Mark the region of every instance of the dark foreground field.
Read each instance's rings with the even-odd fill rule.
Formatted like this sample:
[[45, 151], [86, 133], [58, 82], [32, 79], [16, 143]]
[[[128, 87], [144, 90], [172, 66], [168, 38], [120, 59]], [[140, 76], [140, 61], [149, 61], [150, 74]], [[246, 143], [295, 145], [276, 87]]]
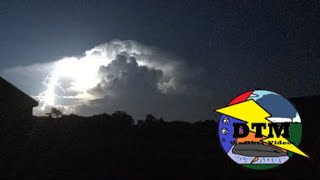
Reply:
[[320, 150], [320, 139], [318, 134], [319, 116], [316, 112], [319, 108], [316, 101], [312, 102], [308, 100], [296, 100], [297, 106], [303, 119], [303, 139], [300, 148], [309, 155], [310, 159], [295, 155], [285, 164], [277, 168], [266, 171], [254, 171], [245, 169], [234, 163], [223, 153], [218, 141], [217, 132], [217, 124], [212, 120], [189, 123], [180, 121], [168, 122], [149, 116], [145, 120], [136, 122], [128, 115], [122, 112], [117, 112], [111, 115], [105, 114], [89, 117], [79, 117], [75, 115], [65, 116], [56, 119], [35, 117], [23, 132], [12, 135], [8, 138], [1, 141], [1, 158], [0, 162], [1, 168], [0, 176], [8, 178], [41, 179], [68, 179], [73, 178], [80, 179], [84, 178], [99, 179], [210, 179], [233, 177], [244, 178], [263, 177], [277, 179], [284, 178], [313, 177], [320, 176], [319, 154]]

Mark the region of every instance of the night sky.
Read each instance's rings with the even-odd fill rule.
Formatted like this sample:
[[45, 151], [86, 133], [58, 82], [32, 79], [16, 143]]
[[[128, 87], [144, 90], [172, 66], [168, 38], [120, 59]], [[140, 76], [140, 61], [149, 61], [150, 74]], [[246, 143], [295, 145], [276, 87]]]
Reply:
[[[167, 120], [184, 120], [193, 121], [203, 119], [212, 119], [214, 108], [224, 106], [235, 96], [245, 91], [258, 88], [274, 91], [286, 97], [293, 97], [320, 94], [320, 4], [316, 1], [177, 1], [172, 0], [168, 1], [83, 1], [0, 1], [0, 74], [31, 96], [35, 96], [43, 90], [42, 80], [46, 78], [45, 73], [33, 69], [35, 64], [47, 64], [69, 56], [82, 57], [86, 51], [118, 39], [123, 44], [130, 40], [142, 45], [144, 49], [159, 48], [150, 56], [142, 56], [146, 58], [151, 58], [150, 62], [157, 64], [157, 61], [169, 65], [177, 60], [187, 67], [177, 73], [180, 65], [174, 66], [174, 73], [165, 71], [167, 66], [155, 65], [147, 70], [129, 63], [129, 57], [119, 56], [113, 58], [114, 63], [106, 64], [98, 71], [110, 79], [110, 72], [117, 75], [110, 84], [100, 81], [98, 85], [90, 89], [95, 99], [86, 101], [60, 100], [67, 107], [73, 107], [78, 114], [89, 115], [104, 112], [111, 112], [116, 109], [125, 110], [139, 119], [149, 112], [163, 117]], [[184, 89], [182, 93], [178, 91], [170, 94], [166, 91], [159, 93], [156, 86], [167, 75], [166, 87], [172, 83], [178, 89]], [[123, 71], [127, 72], [126, 77], [118, 74]], [[138, 63], [141, 57], [133, 55]], [[105, 83], [108, 89], [100, 90]], [[147, 80], [140, 76], [151, 77]], [[26, 77], [23, 73], [30, 73]], [[145, 87], [150, 84], [150, 88]]]

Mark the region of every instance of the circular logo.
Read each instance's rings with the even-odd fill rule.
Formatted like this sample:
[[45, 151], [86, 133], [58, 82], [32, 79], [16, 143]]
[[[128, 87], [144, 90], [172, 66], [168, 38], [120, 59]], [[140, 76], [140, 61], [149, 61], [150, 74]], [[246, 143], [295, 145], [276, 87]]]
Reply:
[[294, 153], [303, 156], [308, 157], [308, 155], [298, 148], [301, 140], [302, 132], [302, 126], [299, 114], [295, 108], [287, 99], [276, 93], [264, 90], [254, 90], [252, 91], [248, 91], [231, 100], [226, 106], [216, 110], [215, 111], [221, 114], [219, 124], [218, 132], [221, 145], [225, 153], [236, 163], [248, 168], [260, 170], [274, 168], [286, 162]]

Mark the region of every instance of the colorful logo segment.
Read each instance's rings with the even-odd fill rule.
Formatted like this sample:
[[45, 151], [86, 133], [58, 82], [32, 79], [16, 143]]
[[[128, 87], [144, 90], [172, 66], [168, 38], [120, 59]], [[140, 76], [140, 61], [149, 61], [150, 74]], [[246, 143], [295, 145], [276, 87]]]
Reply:
[[308, 155], [298, 148], [301, 140], [302, 130], [301, 120], [299, 114], [292, 104], [287, 99], [276, 93], [264, 90], [255, 90], [253, 91], [248, 91], [238, 96], [229, 102], [227, 106], [216, 110], [215, 111], [221, 114], [219, 122], [219, 137], [221, 145], [227, 155], [235, 162], [251, 169], [268, 169], [276, 167], [286, 162], [294, 153], [308, 158]]

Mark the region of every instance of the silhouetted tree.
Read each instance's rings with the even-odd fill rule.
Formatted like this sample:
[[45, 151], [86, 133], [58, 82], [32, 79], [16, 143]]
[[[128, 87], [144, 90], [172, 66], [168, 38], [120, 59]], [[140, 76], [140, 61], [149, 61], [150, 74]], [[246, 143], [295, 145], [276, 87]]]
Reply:
[[146, 123], [152, 122], [156, 121], [156, 117], [155, 116], [151, 114], [147, 114], [146, 117], [145, 122], [146, 120]]
[[115, 122], [117, 124], [121, 123], [119, 124], [123, 125], [133, 125], [134, 121], [134, 119], [129, 115], [125, 112], [123, 111], [115, 111], [111, 116], [111, 117]]
[[54, 117], [52, 118], [58, 118], [62, 116], [63, 114], [61, 110], [57, 108], [53, 107], [52, 106], [51, 111], [52, 112], [46, 113], [50, 118]]
[[164, 120], [161, 116], [158, 120], [159, 122], [164, 123]]

